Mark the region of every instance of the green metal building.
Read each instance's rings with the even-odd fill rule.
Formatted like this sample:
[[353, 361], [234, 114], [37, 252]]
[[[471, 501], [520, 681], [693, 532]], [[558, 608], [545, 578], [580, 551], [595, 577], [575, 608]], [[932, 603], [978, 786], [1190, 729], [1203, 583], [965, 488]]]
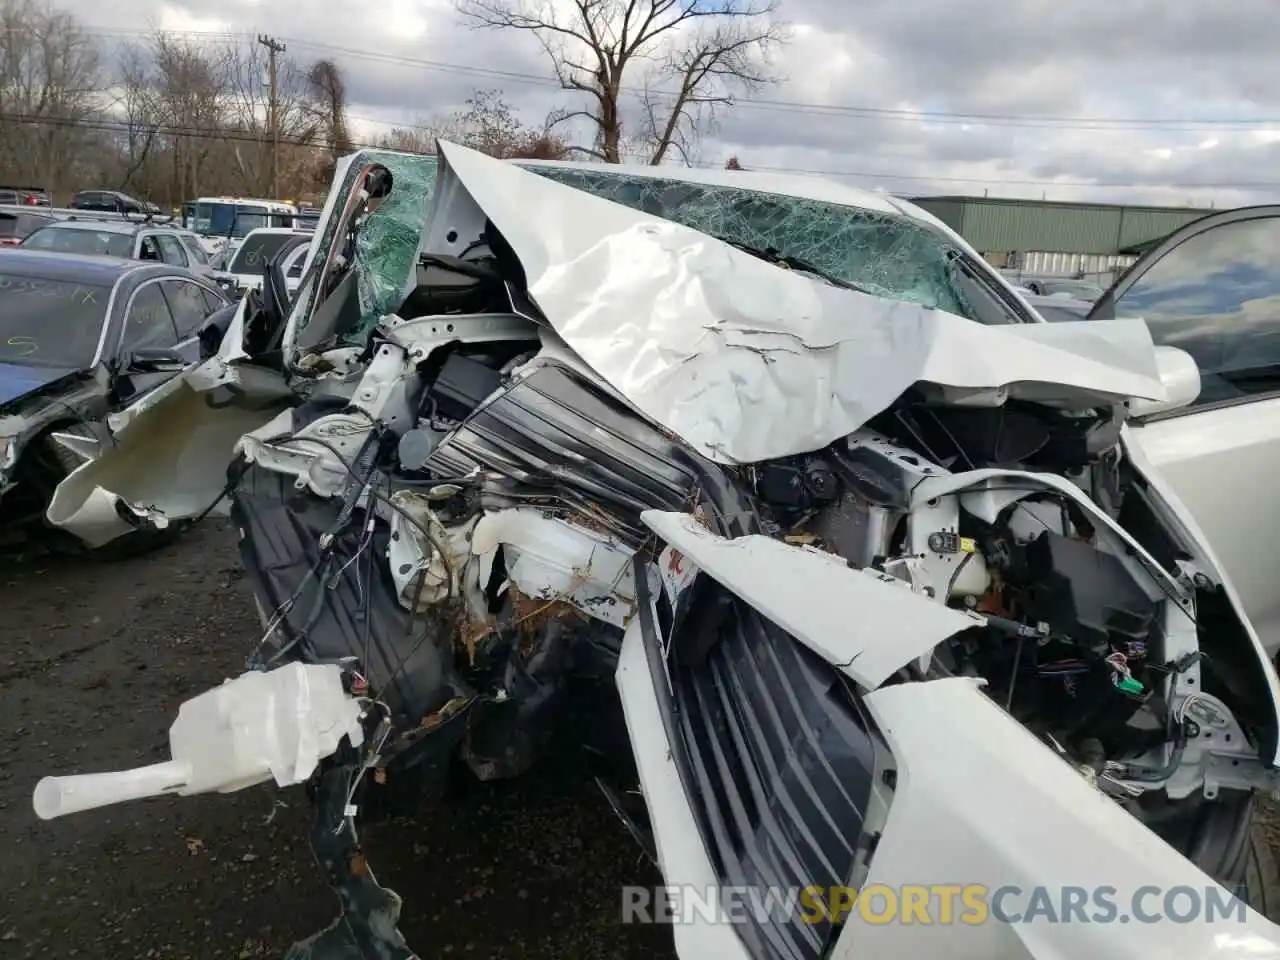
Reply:
[[1140, 206], [952, 196], [933, 196], [912, 200], [948, 224], [997, 267], [1012, 266], [1015, 258], [1023, 272], [1063, 274], [1099, 273], [1127, 266], [1147, 247], [1178, 228], [1213, 211], [1207, 209]]

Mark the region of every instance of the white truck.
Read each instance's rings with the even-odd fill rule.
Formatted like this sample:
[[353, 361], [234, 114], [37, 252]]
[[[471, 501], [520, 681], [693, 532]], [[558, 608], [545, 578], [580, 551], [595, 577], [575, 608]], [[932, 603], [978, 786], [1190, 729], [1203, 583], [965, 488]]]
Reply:
[[183, 225], [200, 236], [215, 265], [221, 267], [228, 263], [235, 250], [250, 231], [261, 228], [292, 228], [299, 211], [295, 205], [279, 201], [257, 198], [227, 197], [200, 197], [193, 202], [185, 204], [183, 210]]

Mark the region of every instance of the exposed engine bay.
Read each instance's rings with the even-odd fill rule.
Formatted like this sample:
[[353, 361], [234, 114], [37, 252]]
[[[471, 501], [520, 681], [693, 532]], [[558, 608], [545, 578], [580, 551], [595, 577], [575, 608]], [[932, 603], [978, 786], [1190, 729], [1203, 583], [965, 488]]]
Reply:
[[[247, 439], [232, 513], [244, 532], [243, 552], [270, 629], [254, 664], [268, 667], [289, 659], [349, 665], [352, 688], [378, 702], [366, 740], [378, 749], [336, 760], [323, 780], [367, 815], [443, 791], [452, 756], [482, 779], [515, 776], [529, 767], [565, 723], [587, 734], [583, 743], [624, 778], [608, 794], [641, 837], [644, 813], [625, 809], [627, 747], [611, 683], [623, 635], [643, 593], [658, 595], [658, 617], [674, 669], [699, 669], [717, 633], [688, 619], [744, 615], [730, 594], [709, 581], [682, 607], [661, 584], [674, 565], [640, 519], [644, 509], [694, 512], [725, 537], [761, 533], [892, 576], [934, 602], [979, 615], [972, 626], [890, 680], [897, 683], [953, 675], [984, 677], [989, 695], [1090, 780], [1141, 818], [1154, 797], [1157, 829], [1169, 803], [1248, 789], [1276, 732], [1250, 711], [1260, 680], [1231, 672], [1233, 654], [1197, 629], [1196, 596], [1212, 598], [1212, 585], [1169, 536], [1147, 548], [1125, 526], [1152, 528], [1154, 506], [1119, 458], [1119, 424], [1108, 411], [1057, 411], [1030, 403], [967, 409], [909, 395], [868, 428], [811, 454], [734, 469], [707, 461], [640, 417], [577, 366], [555, 337], [512, 314], [481, 313], [471, 305], [488, 301], [482, 262], [448, 267], [476, 279], [475, 300], [448, 314], [424, 284], [373, 339], [351, 401], [318, 396]], [[1231, 766], [1209, 768], [1226, 751]]]
[[[1209, 802], [1237, 812], [1269, 778], [1277, 737], [1266, 678], [1220, 585], [1160, 499], [1123, 456], [1120, 408], [1069, 409], [1014, 398], [968, 406], [931, 384], [918, 384], [861, 428], [817, 451], [745, 465], [715, 462], [640, 412], [605, 381], [537, 314], [509, 244], [491, 221], [459, 257], [421, 254], [412, 291], [355, 346], [343, 338], [360, 322], [360, 295], [340, 251], [317, 261], [319, 309], [298, 338], [307, 387], [296, 404], [241, 440], [228, 475], [231, 511], [266, 630], [248, 665], [259, 672], [292, 663], [336, 666], [346, 692], [365, 707], [359, 744], [348, 738], [307, 777], [317, 812], [311, 841], [343, 908], [338, 923], [292, 950], [290, 957], [415, 956], [394, 928], [400, 900], [376, 883], [360, 855], [354, 819], [405, 812], [445, 794], [450, 777], [466, 771], [483, 780], [518, 776], [567, 735], [600, 761], [602, 791], [641, 843], [652, 845], [615, 680], [625, 636], [638, 627], [653, 639], [687, 773], [699, 782], [700, 825], [721, 879], [844, 883], [868, 856], [866, 808], [777, 761], [789, 739], [777, 731], [814, 730], [813, 743], [832, 744], [827, 770], [846, 784], [871, 777], [860, 741], [881, 743], [859, 706], [869, 665], [819, 656], [656, 536], [646, 511], [687, 514], [721, 539], [761, 536], [828, 559], [956, 614], [957, 629], [941, 643], [902, 657], [874, 686], [981, 677], [987, 695], [1085, 779], [1227, 885], [1239, 883], [1236, 838], [1208, 842], [1198, 830]], [[774, 831], [788, 856], [753, 852], [752, 832], [770, 820], [769, 797], [828, 796], [818, 807], [786, 807], [806, 828]], [[792, 955], [820, 956], [832, 930], [792, 930]], [[278, 337], [250, 315], [245, 336], [278, 348]], [[361, 212], [352, 202], [338, 235], [358, 230]], [[354, 198], [368, 203], [389, 188], [382, 182]]]

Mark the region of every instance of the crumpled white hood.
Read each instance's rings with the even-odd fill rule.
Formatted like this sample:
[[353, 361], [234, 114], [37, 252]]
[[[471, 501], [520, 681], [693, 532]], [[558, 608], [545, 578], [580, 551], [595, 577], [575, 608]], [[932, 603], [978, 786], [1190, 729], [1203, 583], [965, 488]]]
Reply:
[[860, 427], [918, 381], [968, 390], [1009, 389], [1009, 395], [1076, 405], [1139, 398], [1164, 400], [1149, 333], [1141, 320], [988, 327], [941, 311], [837, 288], [787, 271], [686, 227], [607, 201], [458, 145], [443, 142], [435, 206], [423, 247], [446, 253], [445, 234], [471, 211], [461, 209], [470, 200], [501, 230], [525, 269], [530, 294], [558, 333], [592, 368], [639, 409], [716, 461], [746, 463], [818, 449]]

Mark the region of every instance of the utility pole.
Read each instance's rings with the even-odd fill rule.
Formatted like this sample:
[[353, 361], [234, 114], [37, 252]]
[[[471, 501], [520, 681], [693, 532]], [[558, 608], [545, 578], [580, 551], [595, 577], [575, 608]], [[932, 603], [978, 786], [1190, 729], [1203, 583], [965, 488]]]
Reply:
[[269, 119], [272, 137], [272, 199], [280, 200], [279, 178], [279, 122], [277, 76], [277, 55], [286, 51], [285, 44], [268, 35], [259, 35], [257, 42], [267, 47], [269, 60]]

